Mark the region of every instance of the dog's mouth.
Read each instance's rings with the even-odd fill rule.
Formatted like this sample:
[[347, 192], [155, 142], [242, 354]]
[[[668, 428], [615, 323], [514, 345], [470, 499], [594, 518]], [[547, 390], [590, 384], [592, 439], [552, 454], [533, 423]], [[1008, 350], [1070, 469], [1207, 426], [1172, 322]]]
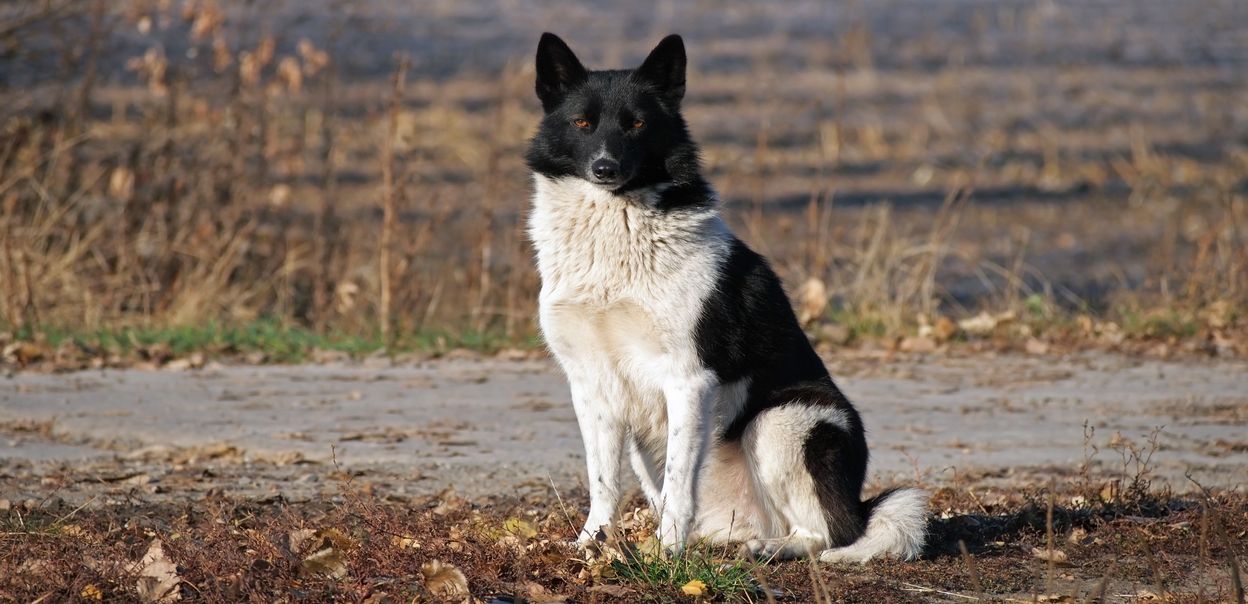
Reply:
[[587, 179], [590, 183], [605, 189], [616, 190], [627, 182], [618, 177], [606, 178], [602, 178], [596, 177], [591, 174], [587, 176]]

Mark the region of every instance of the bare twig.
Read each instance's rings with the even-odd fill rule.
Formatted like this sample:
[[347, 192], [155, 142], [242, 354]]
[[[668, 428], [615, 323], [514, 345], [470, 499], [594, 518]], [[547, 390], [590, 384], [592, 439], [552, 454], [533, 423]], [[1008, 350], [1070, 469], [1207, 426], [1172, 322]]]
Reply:
[[391, 258], [391, 249], [396, 218], [397, 197], [394, 170], [394, 148], [395, 140], [398, 135], [398, 122], [402, 104], [407, 70], [411, 60], [405, 55], [401, 55], [398, 60], [398, 65], [392, 77], [392, 96], [388, 116], [388, 127], [383, 139], [382, 154], [382, 202], [383, 218], [378, 253], [378, 264], [380, 293], [379, 310], [379, 326], [387, 351], [392, 345], [391, 305], [393, 294], [391, 281], [393, 269]]
[[963, 560], [966, 565], [976, 594], [981, 594], [984, 592], [982, 584], [974, 559], [971, 555], [964, 541], [959, 538], [958, 545]]

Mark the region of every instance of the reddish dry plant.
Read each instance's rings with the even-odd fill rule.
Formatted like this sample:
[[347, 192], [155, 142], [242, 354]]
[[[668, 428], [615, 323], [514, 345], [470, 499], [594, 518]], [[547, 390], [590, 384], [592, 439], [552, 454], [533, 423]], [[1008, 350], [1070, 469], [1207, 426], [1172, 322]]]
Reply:
[[[154, 574], [141, 563], [155, 541], [182, 598], [189, 601], [382, 601], [438, 600], [431, 591], [455, 594], [462, 584], [478, 600], [502, 595], [582, 601], [611, 594], [632, 601], [661, 601], [680, 597], [680, 587], [631, 582], [612, 562], [586, 562], [567, 541], [574, 535], [556, 496], [471, 503], [448, 493], [398, 503], [364, 486], [347, 484], [339, 502], [244, 502], [216, 496], [182, 504], [129, 504], [64, 509], [47, 502], [0, 511], [0, 597], [7, 601], [62, 600], [79, 598], [136, 599], [145, 576]], [[1044, 594], [1070, 595], [1078, 602], [1097, 593], [1163, 594], [1178, 601], [1222, 601], [1235, 596], [1229, 567], [1248, 555], [1242, 535], [1248, 528], [1248, 500], [1236, 493], [1158, 500], [1146, 515], [1123, 515], [1111, 504], [1089, 506], [1070, 494], [979, 486], [981, 503], [959, 503], [959, 488], [937, 491], [931, 541], [924, 559], [910, 563], [883, 560], [864, 565], [827, 566], [802, 561], [752, 566], [755, 585], [740, 593], [711, 593], [714, 600], [863, 601], [927, 601], [934, 596], [1025, 600]], [[649, 526], [636, 522], [619, 539], [643, 543]], [[730, 549], [700, 553], [732, 566], [734, 555]], [[585, 504], [583, 493], [564, 499], [575, 513]], [[1029, 552], [1046, 548], [1062, 557], [1038, 558]], [[1206, 530], [1212, 514], [1216, 531]]]

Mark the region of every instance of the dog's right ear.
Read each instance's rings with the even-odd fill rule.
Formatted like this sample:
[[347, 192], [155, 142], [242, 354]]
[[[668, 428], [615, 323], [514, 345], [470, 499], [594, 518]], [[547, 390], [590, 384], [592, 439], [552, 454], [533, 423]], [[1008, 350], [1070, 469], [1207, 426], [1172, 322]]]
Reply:
[[570, 88], [583, 82], [587, 77], [587, 72], [572, 51], [562, 39], [551, 33], [543, 33], [538, 44], [536, 59], [536, 93], [542, 104], [544, 111], [548, 113], [558, 106]]

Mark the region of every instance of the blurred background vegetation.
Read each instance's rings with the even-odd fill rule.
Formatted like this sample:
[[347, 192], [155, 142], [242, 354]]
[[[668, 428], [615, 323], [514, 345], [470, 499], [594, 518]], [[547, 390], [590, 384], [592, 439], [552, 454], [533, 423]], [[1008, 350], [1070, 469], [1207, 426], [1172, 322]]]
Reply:
[[534, 346], [537, 279], [523, 230], [530, 184], [521, 156], [538, 118], [531, 59], [538, 34], [547, 29], [564, 36], [590, 67], [631, 66], [666, 32], [685, 34], [691, 61], [686, 112], [732, 226], [780, 270], [813, 336], [825, 347], [857, 345], [925, 351], [956, 342], [1037, 352], [1083, 345], [1243, 355], [1248, 289], [1248, 8], [1244, 2], [902, 0], [864, 1], [585, 3], [357, 0], [6, 0], [0, 4], [0, 339], [8, 362], [117, 363], [136, 353], [160, 363], [195, 351], [261, 353], [256, 359], [299, 359], [317, 351], [496, 349]]

